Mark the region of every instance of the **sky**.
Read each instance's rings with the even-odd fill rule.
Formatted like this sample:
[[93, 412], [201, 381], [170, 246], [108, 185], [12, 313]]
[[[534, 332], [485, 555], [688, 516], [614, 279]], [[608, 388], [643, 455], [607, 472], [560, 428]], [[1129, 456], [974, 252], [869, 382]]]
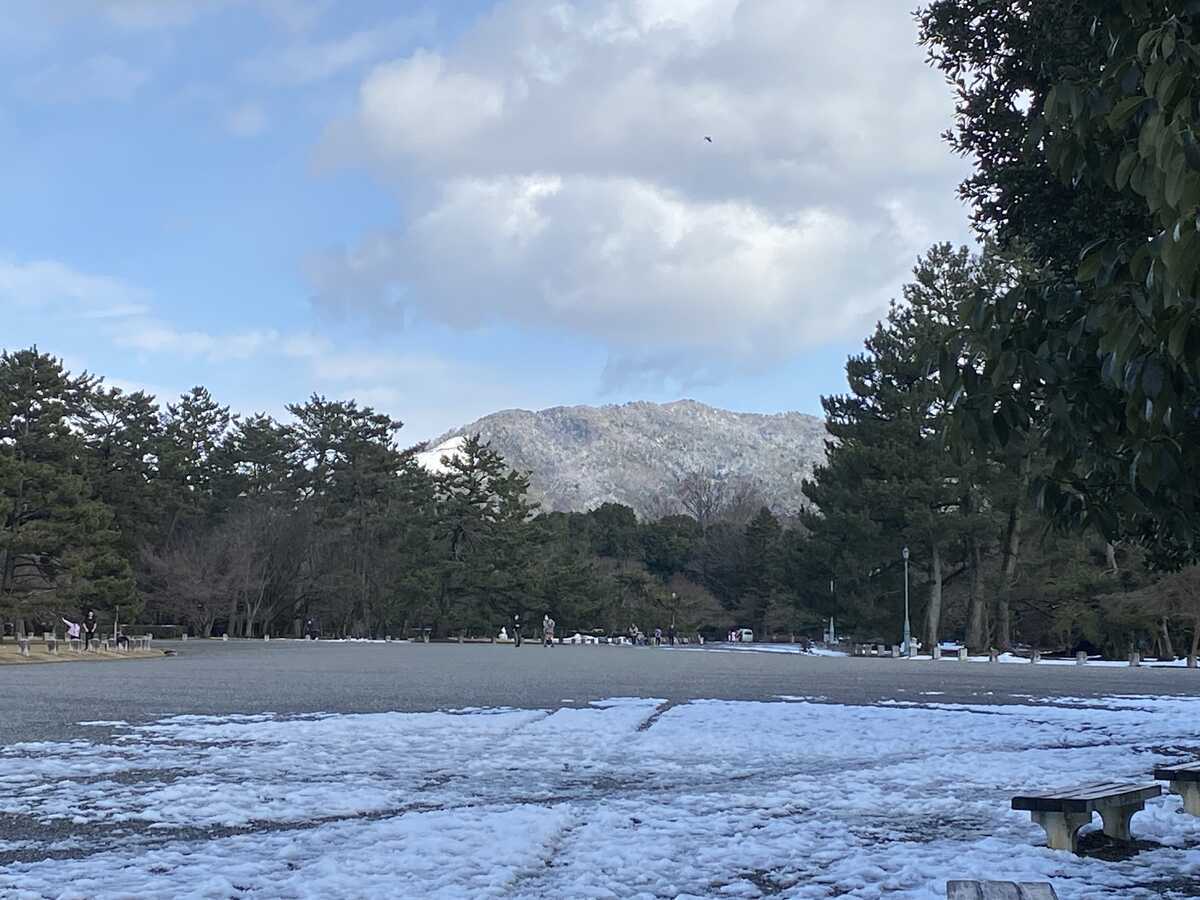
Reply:
[[6, 0], [0, 45], [0, 348], [40, 347], [125, 389], [146, 389], [165, 401], [199, 383], [237, 411], [281, 415], [313, 393], [368, 404], [406, 423], [402, 434], [414, 444], [499, 409], [689, 398], [740, 411], [820, 413], [820, 396], [844, 390], [844, 367], [933, 241], [970, 241], [966, 212], [954, 193], [967, 168], [941, 141], [953, 111], [950, 92], [917, 45], [910, 0], [355, 0]]

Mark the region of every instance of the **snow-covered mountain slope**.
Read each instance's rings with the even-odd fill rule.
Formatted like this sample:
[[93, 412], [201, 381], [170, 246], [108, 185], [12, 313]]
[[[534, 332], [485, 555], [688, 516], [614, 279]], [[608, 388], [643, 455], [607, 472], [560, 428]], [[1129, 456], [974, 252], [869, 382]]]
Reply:
[[693, 472], [730, 482], [754, 482], [776, 512], [791, 513], [802, 505], [801, 483], [824, 458], [825, 427], [821, 419], [801, 413], [766, 415], [725, 411], [686, 399], [668, 404], [637, 402], [622, 405], [557, 407], [536, 412], [521, 410], [501, 411], [435, 438], [420, 458], [427, 469], [438, 471], [443, 456], [455, 452], [463, 436], [478, 433], [515, 468], [531, 471], [532, 492], [546, 510], [586, 510], [610, 501], [632, 506], [640, 515], [660, 515], [676, 494], [678, 479]]

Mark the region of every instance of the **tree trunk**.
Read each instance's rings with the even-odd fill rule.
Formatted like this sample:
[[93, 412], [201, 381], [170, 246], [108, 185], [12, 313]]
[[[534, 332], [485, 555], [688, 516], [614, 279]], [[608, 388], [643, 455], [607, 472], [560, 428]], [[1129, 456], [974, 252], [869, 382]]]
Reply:
[[940, 548], [936, 542], [931, 546], [931, 578], [929, 602], [926, 619], [926, 643], [929, 648], [936, 646], [939, 640], [942, 608], [942, 568], [940, 552]]
[[1169, 629], [1169, 620], [1164, 616], [1161, 621], [1161, 638], [1163, 654], [1168, 659], [1173, 661], [1176, 658]]
[[1011, 619], [1010, 598], [1017, 580], [1016, 575], [1020, 552], [1021, 532], [1026, 512], [1026, 497], [1031, 475], [1031, 457], [1026, 455], [1020, 463], [1018, 487], [1009, 516], [1004, 544], [1001, 571], [1001, 588], [997, 595], [996, 614], [996, 641], [998, 649], [1007, 650], [1011, 644]]
[[1111, 542], [1106, 542], [1105, 551], [1106, 563], [1110, 574], [1115, 575], [1119, 574], [1120, 570], [1115, 555], [1115, 545]]
[[238, 620], [237, 612], [238, 608], [238, 597], [235, 591], [231, 597], [227, 624], [225, 633], [231, 637], [238, 636], [237, 624]]
[[969, 614], [967, 644], [970, 649], [977, 650], [986, 649], [986, 633], [982, 584], [981, 552], [978, 541], [973, 535], [969, 540], [970, 563], [971, 569], [969, 587]]
[[1196, 657], [1200, 652], [1200, 618], [1197, 618], [1193, 623], [1193, 637], [1190, 654], [1191, 657]]

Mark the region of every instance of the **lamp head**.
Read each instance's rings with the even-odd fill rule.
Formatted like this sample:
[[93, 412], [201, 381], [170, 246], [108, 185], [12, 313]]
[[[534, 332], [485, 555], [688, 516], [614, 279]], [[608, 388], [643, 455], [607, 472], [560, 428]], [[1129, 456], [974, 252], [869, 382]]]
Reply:
[[909, 548], [905, 545], [902, 550], [902, 557], [906, 562], [909, 558]]

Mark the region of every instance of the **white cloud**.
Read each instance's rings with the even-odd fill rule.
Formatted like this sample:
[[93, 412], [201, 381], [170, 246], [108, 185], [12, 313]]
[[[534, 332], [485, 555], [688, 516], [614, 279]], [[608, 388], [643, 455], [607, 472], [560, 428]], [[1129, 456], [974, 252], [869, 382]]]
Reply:
[[187, 25], [202, 13], [223, 4], [222, 0], [94, 0], [97, 10], [115, 25], [131, 29], [151, 29]]
[[403, 186], [411, 214], [404, 226], [312, 261], [316, 298], [324, 307], [399, 323], [413, 314], [467, 328], [491, 321], [551, 327], [601, 339], [617, 361], [641, 369], [687, 369], [767, 365], [815, 344], [859, 334], [906, 278], [913, 260], [931, 238], [966, 238], [969, 232], [953, 188], [966, 168], [940, 142], [952, 105], [940, 77], [926, 68], [907, 7], [861, 0], [614, 0], [580, 5], [507, 0], [450, 49], [419, 52], [379, 65], [363, 79], [353, 115], [331, 125], [322, 152], [325, 161], [370, 165], [381, 178]]
[[268, 122], [265, 112], [259, 104], [248, 102], [240, 105], [228, 111], [225, 115], [225, 127], [232, 134], [239, 137], [251, 137], [258, 136], [266, 130]]
[[244, 65], [241, 72], [249, 79], [277, 85], [299, 86], [326, 80], [383, 58], [409, 43], [413, 38], [430, 32], [433, 25], [432, 14], [420, 14], [392, 20], [336, 39], [299, 41], [283, 48], [262, 53]]
[[311, 29], [334, 5], [333, 0], [256, 0], [263, 12], [292, 32], [301, 32]]
[[172, 326], [155, 320], [144, 320], [114, 332], [113, 339], [116, 345], [151, 353], [169, 353], [177, 357], [202, 358], [211, 362], [248, 359], [263, 355], [269, 350], [277, 346], [281, 339], [279, 333], [273, 330], [253, 330], [218, 335], [196, 330], [179, 330]]
[[17, 81], [17, 92], [28, 100], [45, 103], [81, 103], [91, 101], [129, 102], [149, 78], [149, 72], [119, 57], [107, 54], [99, 54], [77, 61], [52, 66]]
[[20, 262], [0, 258], [0, 306], [33, 308], [85, 318], [121, 318], [143, 314], [148, 308], [146, 291], [111, 277], [82, 273], [56, 260], [39, 260]]
[[[418, 305], [426, 317], [464, 328], [504, 321], [582, 331], [620, 348], [647, 351], [663, 345], [694, 349], [715, 348], [736, 359], [777, 358], [834, 334], [857, 328], [885, 303], [894, 273], [909, 264], [907, 240], [897, 215], [883, 214], [873, 223], [858, 223], [836, 209], [813, 207], [782, 214], [741, 201], [699, 202], [635, 178], [530, 176], [451, 181], [437, 202], [401, 236], [379, 238], [341, 256], [327, 257], [315, 272], [320, 301], [327, 306], [372, 315], [398, 315], [409, 305]], [[408, 283], [410, 292], [395, 295], [395, 284]]]
[[119, 29], [136, 32], [183, 28], [191, 25], [204, 16], [230, 9], [252, 9], [288, 31], [299, 32], [312, 27], [332, 6], [332, 0], [41, 0], [37, 5], [44, 21], [56, 26], [82, 17], [95, 17]]

